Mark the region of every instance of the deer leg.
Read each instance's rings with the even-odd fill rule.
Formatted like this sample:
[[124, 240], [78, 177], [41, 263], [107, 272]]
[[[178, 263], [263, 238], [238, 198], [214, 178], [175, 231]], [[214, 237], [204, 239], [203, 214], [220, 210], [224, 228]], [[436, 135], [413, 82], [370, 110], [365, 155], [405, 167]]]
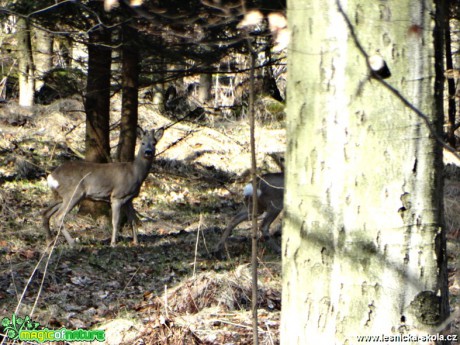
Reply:
[[266, 214], [263, 219], [261, 226], [262, 234], [263, 234], [263, 238], [266, 239], [270, 237], [269, 230], [270, 226], [277, 217], [281, 211], [282, 210], [274, 207], [269, 207], [266, 212]]
[[275, 252], [279, 253], [281, 252], [281, 248], [276, 244], [274, 240], [270, 235], [269, 230], [270, 226], [276, 218], [277, 218], [281, 211], [281, 209], [273, 206], [268, 208], [262, 222], [261, 228], [263, 236], [263, 239], [266, 240], [269, 245]]
[[249, 218], [249, 212], [247, 207], [243, 206], [236, 215], [232, 218], [230, 222], [226, 228], [219, 242], [216, 246], [214, 252], [215, 253], [217, 253], [221, 251], [227, 239], [231, 234], [234, 228], [244, 221], [248, 220]]
[[128, 201], [125, 207], [126, 207], [126, 212], [128, 220], [132, 228], [133, 238], [133, 244], [137, 245], [138, 243], [137, 229], [136, 220], [136, 213], [132, 203], [132, 199]]
[[112, 221], [112, 226], [113, 228], [112, 233], [111, 246], [114, 247], [116, 246], [116, 241], [120, 226], [120, 214], [123, 204], [124, 203], [120, 200], [116, 200], [112, 199], [111, 201]]
[[47, 208], [43, 213], [42, 218], [42, 224], [46, 232], [47, 239], [49, 242], [52, 238], [52, 236], [50, 228], [50, 219], [59, 209], [63, 201], [59, 201], [54, 203]]
[[79, 194], [75, 193], [71, 199], [64, 198], [58, 210], [57, 210], [52, 213], [57, 213], [56, 220], [57, 223], [61, 229], [62, 232], [70, 247], [74, 247], [75, 242], [67, 231], [64, 226], [64, 219], [65, 215], [71, 211], [83, 198], [83, 194], [81, 191]]

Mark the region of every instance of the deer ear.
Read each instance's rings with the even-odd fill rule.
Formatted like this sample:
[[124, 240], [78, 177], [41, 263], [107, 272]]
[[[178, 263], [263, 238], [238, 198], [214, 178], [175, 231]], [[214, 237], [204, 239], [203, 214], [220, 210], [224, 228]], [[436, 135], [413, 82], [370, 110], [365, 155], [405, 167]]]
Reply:
[[156, 131], [152, 130], [153, 134], [154, 137], [157, 142], [162, 138], [164, 133], [164, 129], [162, 128], [161, 128], [157, 130]]
[[141, 139], [146, 133], [142, 128], [138, 126], [136, 132], [138, 138]]

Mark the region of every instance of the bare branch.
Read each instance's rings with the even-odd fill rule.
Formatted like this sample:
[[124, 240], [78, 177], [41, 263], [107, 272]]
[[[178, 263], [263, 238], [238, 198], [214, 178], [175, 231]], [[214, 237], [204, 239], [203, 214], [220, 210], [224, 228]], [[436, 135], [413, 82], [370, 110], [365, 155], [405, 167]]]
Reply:
[[[455, 149], [451, 146], [441, 137], [439, 135], [426, 114], [421, 111], [414, 105], [410, 102], [395, 88], [387, 82], [380, 77], [379, 75], [373, 74], [373, 77], [379, 82], [403, 103], [407, 107], [415, 113], [425, 124], [433, 138], [444, 148], [450, 152], [460, 161], [460, 156]], [[339, 11], [342, 15], [350, 32], [352, 38], [356, 46], [362, 55], [365, 59], [366, 64], [369, 70], [372, 71], [372, 69], [369, 63], [369, 56], [361, 44], [354, 30], [354, 28], [347, 15], [344, 11], [341, 5], [340, 0], [335, 0]]]

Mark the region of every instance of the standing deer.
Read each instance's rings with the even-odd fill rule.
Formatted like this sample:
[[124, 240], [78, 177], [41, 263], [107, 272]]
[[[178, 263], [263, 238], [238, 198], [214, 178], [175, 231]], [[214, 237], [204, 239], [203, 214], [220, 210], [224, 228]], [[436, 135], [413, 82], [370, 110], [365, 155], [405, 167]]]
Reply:
[[[258, 215], [265, 213], [261, 226], [264, 239], [268, 239], [270, 237], [269, 230], [271, 224], [277, 217], [283, 208], [284, 180], [284, 173], [270, 173], [261, 176], [258, 180], [257, 185]], [[226, 241], [235, 227], [244, 221], [250, 220], [251, 217], [253, 188], [251, 183], [245, 186], [243, 192], [245, 199], [245, 204], [231, 220], [225, 230], [221, 238], [214, 251], [217, 256], [222, 256], [221, 252]], [[275, 250], [280, 251], [279, 247]]]
[[[97, 163], [81, 161], [68, 162], [61, 165], [50, 174], [47, 179], [48, 184], [56, 197], [61, 200], [54, 203], [43, 212], [43, 225], [47, 233], [48, 241], [52, 238], [50, 227], [50, 218], [57, 213], [57, 224], [61, 225], [66, 214], [72, 210], [82, 199], [89, 199], [111, 203], [113, 233], [112, 233], [111, 246], [115, 246], [120, 225], [120, 215], [122, 208], [126, 212], [128, 220], [132, 227], [134, 244], [138, 243], [135, 221], [136, 217], [132, 201], [139, 193], [142, 184], [149, 172], [155, 155], [155, 145], [163, 137], [164, 129], [145, 131], [139, 130], [142, 137], [141, 145], [134, 161], [130, 162]], [[66, 230], [62, 228], [63, 234], [70, 246], [74, 245], [74, 241]]]

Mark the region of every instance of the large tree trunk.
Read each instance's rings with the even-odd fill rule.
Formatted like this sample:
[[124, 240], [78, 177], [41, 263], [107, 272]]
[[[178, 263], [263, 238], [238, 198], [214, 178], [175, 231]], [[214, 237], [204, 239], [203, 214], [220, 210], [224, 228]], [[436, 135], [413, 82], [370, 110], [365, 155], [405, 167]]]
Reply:
[[123, 162], [134, 161], [136, 139], [136, 132], [138, 120], [138, 99], [139, 77], [139, 53], [136, 39], [138, 34], [135, 29], [125, 26], [123, 30], [122, 65], [122, 109], [120, 125], [120, 132], [119, 143], [117, 153], [117, 159]]
[[19, 105], [24, 106], [32, 106], [34, 99], [34, 73], [31, 43], [30, 25], [27, 19], [18, 16], [17, 25], [18, 66], [19, 92]]
[[87, 161], [100, 162], [108, 162], [110, 158], [109, 131], [110, 107], [111, 48], [108, 48], [110, 40], [110, 33], [108, 30], [100, 29], [89, 32], [88, 57], [88, 67], [87, 88], [85, 104], [86, 120], [86, 147], [85, 158]]
[[[441, 220], [442, 204], [441, 148], [423, 120], [378, 80], [369, 77], [370, 71], [356, 40], [370, 56], [379, 52], [386, 60], [393, 74], [388, 81], [411, 103], [425, 114], [434, 132], [441, 136], [442, 110], [436, 108], [432, 10], [434, 4], [428, 0], [389, 1], [347, 0], [289, 0], [289, 27], [292, 33], [288, 66], [288, 99], [285, 215], [283, 233], [283, 295], [281, 337], [284, 344], [354, 344], [358, 342], [357, 336], [437, 333], [433, 330], [448, 314], [445, 243]], [[350, 21], [351, 29], [346, 22], [344, 16]], [[339, 2], [343, 7], [344, 14], [339, 9]]]
[[35, 29], [35, 52], [35, 69], [37, 78], [35, 84], [35, 90], [38, 92], [44, 83], [43, 80], [44, 75], [52, 68], [53, 48], [53, 40], [51, 35], [45, 30]]
[[[100, 29], [99, 30], [91, 31], [89, 35], [88, 56], [88, 66], [87, 87], [85, 103], [86, 121], [85, 156], [85, 160], [95, 162], [101, 162], [103, 163], [111, 161], [110, 154], [109, 126], [110, 120], [110, 88], [111, 66], [111, 49], [109, 48], [110, 38], [110, 33], [108, 30]], [[79, 213], [83, 214], [90, 213], [94, 216], [101, 214], [108, 215], [109, 208], [107, 203], [88, 200], [84, 200], [80, 205]]]

